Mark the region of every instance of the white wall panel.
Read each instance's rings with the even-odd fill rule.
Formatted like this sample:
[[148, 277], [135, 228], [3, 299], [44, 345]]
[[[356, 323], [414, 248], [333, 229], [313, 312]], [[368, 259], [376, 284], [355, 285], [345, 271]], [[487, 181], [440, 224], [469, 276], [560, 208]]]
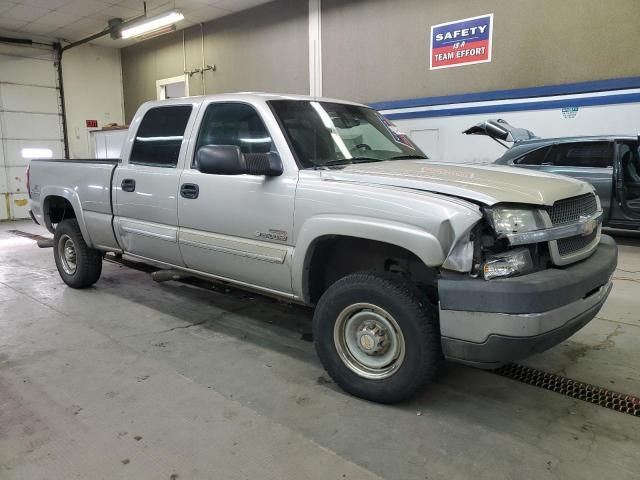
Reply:
[[62, 140], [5, 140], [5, 164], [8, 166], [26, 166], [29, 160], [22, 157], [22, 149], [27, 148], [47, 148], [52, 150], [53, 158], [64, 158], [64, 148]]
[[50, 87], [37, 87], [24, 85], [8, 84], [0, 84], [0, 96], [4, 110], [13, 111], [21, 111], [59, 114], [58, 93], [57, 89]]
[[[4, 168], [5, 162], [5, 145], [6, 141], [4, 140], [3, 129], [3, 123], [2, 114], [0, 114], [0, 178], [3, 176], [2, 171], [3, 166]], [[3, 191], [1, 190], [0, 190], [1, 193]]]
[[124, 116], [120, 54], [118, 49], [103, 47], [90, 44], [86, 44], [72, 49], [65, 53], [63, 62], [66, 108], [70, 158], [92, 158], [92, 151], [89, 132], [86, 126], [86, 119], [97, 120], [99, 128], [111, 123], [124, 124]]
[[8, 192], [8, 175], [6, 170], [4, 166], [0, 165], [0, 211], [4, 211], [5, 209], [3, 204], [4, 200], [3, 195]]
[[19, 84], [25, 84], [47, 86], [52, 87], [56, 87], [56, 74], [52, 60], [44, 60], [0, 54], [0, 82], [7, 82]]
[[9, 197], [9, 204], [11, 219], [29, 218], [29, 210], [28, 195], [25, 193], [14, 194], [12, 193]]
[[26, 166], [18, 166], [14, 167], [6, 167], [6, 174], [8, 186], [8, 191], [15, 193], [28, 193], [26, 186]]
[[[640, 103], [628, 103], [630, 104], [580, 107], [573, 118], [564, 115], [562, 109], [536, 110], [453, 116], [397, 120], [393, 121], [413, 139], [417, 145], [432, 153], [431, 158], [448, 162], [467, 163], [486, 163], [494, 161], [504, 153], [506, 149], [487, 137], [461, 134], [463, 130], [475, 124], [490, 118], [501, 118], [515, 126], [529, 129], [542, 138], [588, 135], [624, 134], [637, 135], [640, 131]], [[435, 142], [431, 137], [428, 142], [420, 133], [426, 130], [438, 130], [438, 136]]]
[[28, 193], [26, 183], [26, 168], [29, 161], [22, 156], [22, 148], [51, 148], [54, 157], [63, 157], [63, 149], [61, 119], [59, 112], [59, 94], [56, 88], [56, 73], [52, 53], [34, 49], [15, 49], [15, 55], [7, 54], [5, 49], [0, 49], [0, 219], [29, 218]]
[[6, 139], [32, 139], [55, 140], [60, 139], [61, 133], [60, 120], [57, 115], [45, 114], [36, 114], [24, 113], [6, 112], [3, 114], [5, 129], [4, 134]]

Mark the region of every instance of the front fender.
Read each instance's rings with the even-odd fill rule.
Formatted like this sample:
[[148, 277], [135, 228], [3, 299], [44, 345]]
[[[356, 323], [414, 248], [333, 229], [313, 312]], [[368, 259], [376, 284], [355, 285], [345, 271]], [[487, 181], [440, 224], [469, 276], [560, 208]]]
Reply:
[[59, 186], [47, 186], [42, 189], [41, 194], [41, 198], [42, 212], [46, 228], [53, 233], [53, 228], [47, 211], [50, 198], [55, 196], [64, 198], [70, 203], [73, 208], [79, 227], [88, 246], [93, 248], [93, 244], [85, 222], [84, 214], [78, 194], [73, 189]]
[[[441, 265], [445, 260], [448, 249], [439, 238], [423, 229], [414, 226], [392, 221], [336, 214], [315, 216], [305, 221], [299, 231], [292, 260], [292, 285], [294, 293], [301, 297], [305, 296], [306, 289], [305, 282], [305, 274], [314, 243], [324, 237], [336, 235], [347, 236], [388, 243], [405, 249], [416, 255], [425, 265], [433, 267]], [[437, 232], [448, 238], [452, 232]]]

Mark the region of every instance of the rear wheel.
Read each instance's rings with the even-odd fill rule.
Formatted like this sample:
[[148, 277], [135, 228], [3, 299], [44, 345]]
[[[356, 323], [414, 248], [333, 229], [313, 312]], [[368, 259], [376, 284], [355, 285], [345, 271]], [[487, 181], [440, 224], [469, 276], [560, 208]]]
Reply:
[[424, 387], [435, 375], [441, 360], [440, 335], [435, 310], [410, 282], [399, 275], [382, 273], [358, 273], [341, 278], [327, 290], [318, 303], [313, 320], [313, 327], [316, 350], [325, 368], [338, 385], [346, 391], [362, 398], [383, 403], [394, 403], [406, 399]]
[[71, 287], [81, 289], [92, 285], [100, 278], [102, 266], [102, 255], [100, 251], [88, 247], [83, 237], [76, 219], [65, 219], [57, 225], [54, 235], [54, 259], [60, 275], [64, 282]]

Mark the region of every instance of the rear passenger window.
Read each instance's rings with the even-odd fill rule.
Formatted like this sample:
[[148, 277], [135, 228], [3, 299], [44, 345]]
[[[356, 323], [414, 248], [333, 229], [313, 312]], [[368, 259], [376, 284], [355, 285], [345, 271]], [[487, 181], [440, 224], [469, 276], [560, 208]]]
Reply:
[[569, 143], [556, 145], [550, 157], [552, 164], [558, 166], [581, 167], [604, 168], [613, 166], [613, 142], [583, 142], [581, 143]]
[[185, 130], [192, 110], [191, 106], [178, 105], [154, 108], [149, 110], [144, 116], [139, 126], [132, 150], [129, 163], [135, 164], [171, 168], [176, 167]]
[[548, 147], [544, 147], [535, 150], [521, 157], [514, 161], [515, 164], [522, 165], [541, 165], [546, 163], [546, 158], [549, 152], [550, 148]]

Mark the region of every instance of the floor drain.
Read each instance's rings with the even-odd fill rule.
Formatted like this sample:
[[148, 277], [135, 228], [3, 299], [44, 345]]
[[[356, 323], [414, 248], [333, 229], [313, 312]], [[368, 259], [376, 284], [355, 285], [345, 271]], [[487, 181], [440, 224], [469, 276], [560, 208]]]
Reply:
[[632, 395], [624, 394], [600, 387], [581, 382], [518, 364], [510, 364], [493, 371], [499, 375], [561, 394], [606, 408], [635, 416], [640, 418], [640, 398]]

